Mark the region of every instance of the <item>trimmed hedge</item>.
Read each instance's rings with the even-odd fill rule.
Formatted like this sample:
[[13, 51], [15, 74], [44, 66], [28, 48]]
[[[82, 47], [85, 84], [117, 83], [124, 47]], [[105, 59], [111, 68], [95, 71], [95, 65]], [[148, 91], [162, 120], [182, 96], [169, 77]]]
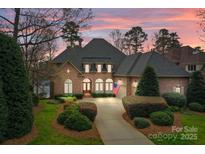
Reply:
[[57, 120], [59, 124], [64, 124], [64, 127], [67, 128], [79, 131], [87, 130], [92, 128], [92, 124], [90, 120], [87, 117], [80, 113], [80, 108], [79, 104], [71, 104], [68, 106], [66, 106], [65, 110], [58, 116]]
[[74, 96], [78, 99], [82, 99], [83, 98], [83, 94], [81, 93], [77, 93], [72, 95]]
[[79, 112], [72, 112], [69, 116], [64, 123], [65, 127], [66, 128], [67, 128], [79, 131], [87, 130], [92, 128], [92, 124], [90, 120], [85, 116], [83, 115]]
[[181, 94], [174, 92], [170, 92], [172, 93], [165, 93], [161, 96], [167, 101], [167, 104], [171, 106], [183, 107], [185, 105], [186, 101], [186, 97], [182, 95], [179, 95]]
[[161, 111], [157, 111], [159, 112], [154, 112], [150, 114], [151, 121], [155, 124], [161, 126], [169, 126], [173, 125], [174, 121], [174, 119], [171, 115], [170, 117], [170, 113]]
[[3, 84], [1, 80], [1, 76], [0, 78], [0, 143], [4, 141], [6, 138], [7, 124], [8, 120], [7, 122], [8, 114], [8, 108], [6, 102], [5, 96], [2, 89], [3, 85]]
[[92, 97], [96, 98], [105, 97], [115, 97], [115, 94], [111, 93], [92, 93]]
[[24, 63], [22, 55], [20, 46], [17, 44], [16, 40], [4, 34], [0, 33], [0, 69], [1, 79], [3, 83], [3, 85], [2, 89], [5, 96], [6, 104], [9, 110], [8, 109], [7, 128], [7, 138], [17, 138], [22, 136], [30, 132], [32, 128], [33, 124], [32, 105], [33, 107], [32, 100], [32, 93], [30, 89], [29, 80], [29, 79], [26, 72], [25, 63]]
[[168, 109], [173, 112], [177, 112], [181, 111], [179, 107], [175, 106], [168, 106]]
[[149, 127], [150, 125], [149, 121], [144, 118], [139, 117], [135, 117], [133, 120], [134, 123], [137, 128], [141, 129]]
[[89, 119], [92, 121], [94, 121], [97, 114], [97, 109], [96, 104], [89, 102], [81, 102], [80, 105], [80, 112], [84, 115]]
[[59, 96], [54, 98], [62, 103], [71, 103], [77, 100], [78, 99], [74, 96]]
[[166, 109], [167, 107], [166, 101], [161, 97], [156, 97], [146, 96], [148, 97], [142, 96], [127, 96], [129, 97], [124, 97], [122, 100], [123, 105], [129, 117], [132, 119], [135, 117], [149, 117], [149, 114], [153, 112], [160, 111]]
[[202, 112], [204, 112], [205, 110], [204, 106], [196, 102], [192, 103], [189, 104], [189, 109], [193, 111]]

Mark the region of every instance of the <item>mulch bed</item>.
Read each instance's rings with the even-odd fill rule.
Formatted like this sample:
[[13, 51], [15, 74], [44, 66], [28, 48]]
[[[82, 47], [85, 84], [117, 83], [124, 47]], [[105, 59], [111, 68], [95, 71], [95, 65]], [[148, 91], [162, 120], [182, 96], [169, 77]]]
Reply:
[[64, 110], [63, 106], [66, 104], [62, 104], [55, 119], [52, 124], [52, 127], [58, 131], [60, 133], [66, 136], [77, 138], [91, 138], [100, 139], [100, 136], [95, 124], [94, 122], [92, 125], [92, 129], [79, 132], [77, 131], [65, 128], [64, 127], [64, 126], [57, 123], [57, 119], [58, 115], [64, 111]]
[[[23, 145], [27, 144], [32, 141], [36, 136], [37, 138], [38, 133], [37, 128], [36, 130], [35, 124], [32, 128], [31, 132], [30, 132], [27, 134], [19, 138], [10, 139], [5, 141], [2, 143], [0, 144], [5, 145]], [[33, 108], [33, 114], [34, 116], [43, 109], [43, 107], [40, 103], [38, 106], [34, 107]]]
[[[148, 136], [150, 134], [156, 134], [160, 132], [163, 133], [171, 133], [172, 131], [172, 126], [162, 126], [154, 125], [151, 121], [150, 119], [146, 119], [150, 122], [150, 127], [142, 129], [139, 129], [135, 127], [134, 123], [129, 117], [126, 112], [122, 115], [124, 119], [125, 120], [135, 128], [139, 131], [143, 133], [144, 135]], [[176, 112], [175, 114], [174, 112], [174, 118], [175, 118], [173, 126], [181, 127], [182, 126], [181, 121], [181, 114]]]

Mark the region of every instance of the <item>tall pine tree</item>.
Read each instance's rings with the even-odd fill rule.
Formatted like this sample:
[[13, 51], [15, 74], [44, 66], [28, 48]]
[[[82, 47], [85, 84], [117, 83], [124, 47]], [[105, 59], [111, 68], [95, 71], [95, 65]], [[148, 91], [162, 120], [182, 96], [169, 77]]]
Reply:
[[10, 138], [18, 137], [22, 136], [31, 131], [33, 123], [32, 108], [32, 104], [31, 93], [29, 89], [29, 83], [24, 63], [22, 58], [21, 51], [19, 46], [13, 38], [7, 36], [7, 35], [0, 33], [0, 69], [3, 85], [2, 89], [5, 95], [5, 98], [8, 110], [8, 114], [7, 123], [8, 121], [7, 130], [7, 137]]
[[159, 89], [159, 85], [157, 76], [154, 70], [151, 66], [147, 66], [144, 71], [139, 83], [136, 91], [136, 95], [143, 96], [159, 96], [160, 94]]

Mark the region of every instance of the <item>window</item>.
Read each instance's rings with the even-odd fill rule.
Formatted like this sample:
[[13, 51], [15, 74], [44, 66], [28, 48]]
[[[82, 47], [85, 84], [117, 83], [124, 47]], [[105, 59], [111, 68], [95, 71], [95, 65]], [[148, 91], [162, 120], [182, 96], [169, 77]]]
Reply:
[[89, 64], [85, 64], [85, 72], [88, 73], [89, 73], [90, 67], [90, 65]]
[[72, 80], [68, 79], [64, 82], [64, 93], [67, 94], [72, 94], [73, 87], [72, 86]]
[[103, 92], [103, 80], [101, 79], [97, 79], [95, 83], [95, 91], [98, 92]]
[[98, 64], [97, 67], [97, 71], [99, 74], [102, 70], [102, 65]]
[[188, 65], [187, 67], [187, 71], [191, 72], [196, 71], [196, 65]]
[[106, 79], [105, 90], [108, 91], [112, 91], [113, 89], [113, 80], [111, 79]]
[[108, 73], [111, 73], [112, 71], [112, 65], [107, 65], [107, 69]]
[[177, 93], [184, 94], [184, 87], [179, 85], [178, 85], [174, 87], [173, 86], [173, 91]]

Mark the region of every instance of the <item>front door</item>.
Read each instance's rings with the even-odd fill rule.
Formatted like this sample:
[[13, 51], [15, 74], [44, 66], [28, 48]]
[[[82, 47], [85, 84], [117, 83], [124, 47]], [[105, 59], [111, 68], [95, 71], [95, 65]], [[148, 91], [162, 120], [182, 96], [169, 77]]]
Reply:
[[83, 93], [86, 94], [88, 93], [89, 95], [91, 92], [91, 80], [89, 79], [84, 79], [83, 82]]

